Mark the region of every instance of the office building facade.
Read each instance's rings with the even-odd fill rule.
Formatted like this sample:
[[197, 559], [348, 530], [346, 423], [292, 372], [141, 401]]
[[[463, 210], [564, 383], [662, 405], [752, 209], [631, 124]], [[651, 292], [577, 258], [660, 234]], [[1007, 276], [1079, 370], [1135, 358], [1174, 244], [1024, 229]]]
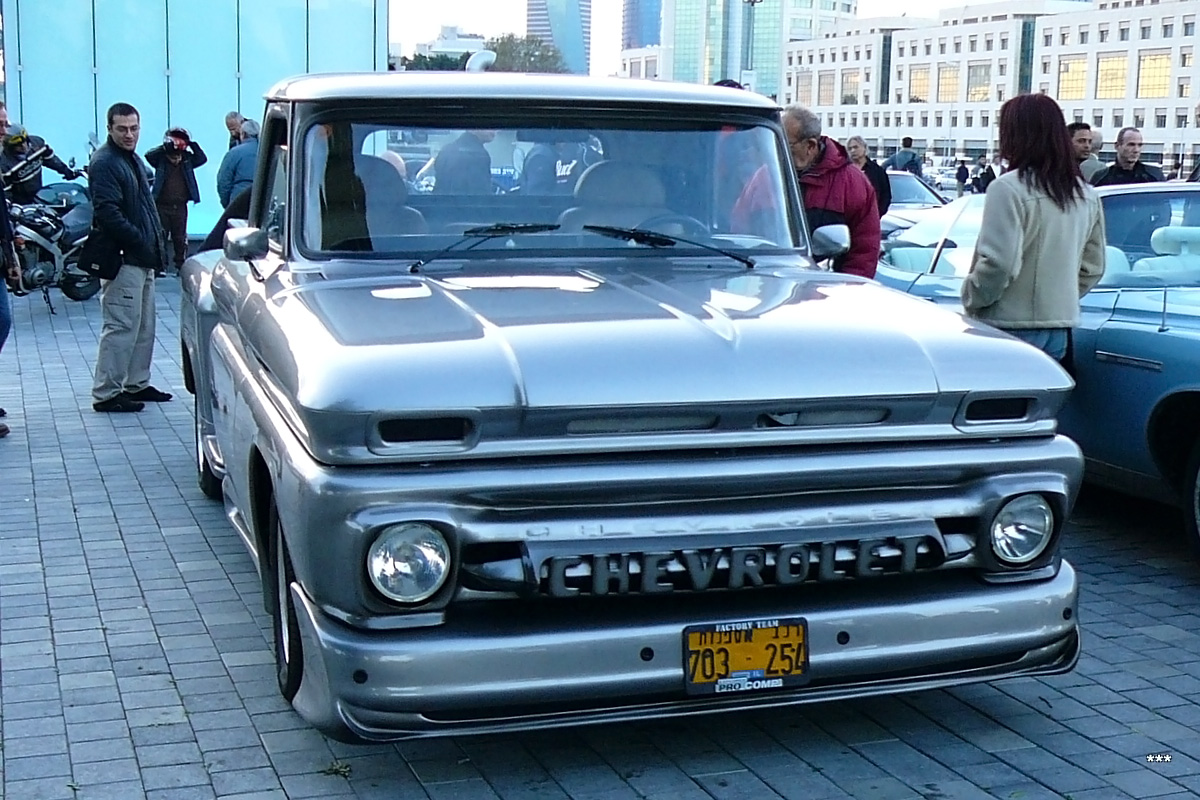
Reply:
[[738, 80], [752, 90], [780, 99], [783, 76], [780, 69], [786, 44], [792, 39], [809, 39], [832, 28], [838, 21], [852, 18], [857, 8], [856, 0], [662, 0], [662, 49], [659, 74], [679, 81], [709, 83], [726, 78]]
[[535, 36], [555, 46], [561, 53], [568, 69], [571, 73], [584, 74], [589, 73], [591, 33], [591, 0], [527, 0], [527, 35]]
[[622, 23], [622, 50], [628, 50], [655, 46], [660, 44], [661, 36], [662, 0], [624, 0]]
[[1194, 164], [1200, 151], [1200, 79], [1195, 60], [1195, 26], [1200, 6], [1193, 0], [1149, 0], [1139, 5], [1119, 0], [1095, 0], [1089, 3], [1021, 0], [955, 9], [917, 26], [912, 19], [859, 20], [817, 41], [789, 44], [784, 55], [783, 102], [805, 103], [820, 115], [828, 133], [838, 139], [860, 134], [883, 155], [894, 151], [903, 136], [912, 136], [919, 148], [939, 160], [994, 154], [997, 145], [999, 108], [1005, 100], [1021, 92], [1043, 92], [1057, 99], [1068, 121], [1082, 121], [1100, 129], [1105, 140], [1104, 158], [1112, 160], [1118, 129], [1129, 125], [1142, 129], [1147, 161]]

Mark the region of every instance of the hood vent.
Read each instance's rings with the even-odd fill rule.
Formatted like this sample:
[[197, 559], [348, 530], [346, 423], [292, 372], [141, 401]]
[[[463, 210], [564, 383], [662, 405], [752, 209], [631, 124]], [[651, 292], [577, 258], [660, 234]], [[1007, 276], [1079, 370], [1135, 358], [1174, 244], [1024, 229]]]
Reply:
[[968, 423], [1020, 421], [1026, 419], [1029, 415], [1033, 402], [1030, 398], [1022, 397], [999, 397], [975, 400], [966, 405], [965, 418]]
[[405, 419], [401, 418], [384, 420], [379, 423], [378, 428], [380, 438], [384, 444], [463, 443], [473, 434], [474, 424], [470, 419], [463, 417], [430, 417]]

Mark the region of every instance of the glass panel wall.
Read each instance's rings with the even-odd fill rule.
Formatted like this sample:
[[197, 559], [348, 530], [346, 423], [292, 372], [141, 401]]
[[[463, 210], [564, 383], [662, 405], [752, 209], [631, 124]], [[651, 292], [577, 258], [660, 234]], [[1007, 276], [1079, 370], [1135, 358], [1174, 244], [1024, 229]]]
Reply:
[[141, 154], [160, 143], [168, 126], [186, 127], [211, 160], [196, 173], [202, 201], [189, 212], [189, 230], [193, 235], [206, 234], [221, 211], [215, 192], [215, 176], [228, 144], [223, 115], [234, 109], [255, 120], [262, 116], [264, 92], [282, 78], [312, 71], [377, 71], [386, 67], [388, 0], [173, 0], [1, 0], [9, 117], [45, 139], [64, 160], [74, 157], [80, 165], [87, 161], [89, 133], [105, 140], [105, 110], [116, 101], [130, 102], [141, 111], [142, 135], [138, 149]]
[[1137, 98], [1164, 98], [1169, 96], [1171, 71], [1171, 55], [1169, 51], [1159, 53], [1142, 53], [1139, 57], [1139, 63], [1137, 85]]
[[1127, 55], [1102, 55], [1097, 57], [1097, 76], [1096, 99], [1124, 99], [1126, 95], [1127, 65]]
[[918, 103], [929, 102], [930, 92], [930, 75], [928, 66], [921, 66], [909, 68], [909, 102]]
[[1086, 90], [1086, 73], [1087, 65], [1085, 56], [1063, 57], [1059, 63], [1059, 79], [1057, 95], [1058, 100], [1079, 100], [1084, 99]]

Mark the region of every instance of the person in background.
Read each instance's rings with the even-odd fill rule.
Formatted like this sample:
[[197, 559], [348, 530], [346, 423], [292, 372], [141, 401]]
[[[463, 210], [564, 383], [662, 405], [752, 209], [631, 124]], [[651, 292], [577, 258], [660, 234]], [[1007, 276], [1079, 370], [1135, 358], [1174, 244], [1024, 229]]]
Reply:
[[[8, 210], [8, 205], [3, 186], [0, 184], [0, 260], [4, 273], [0, 278], [0, 350], [1, 352], [11, 329], [12, 315], [10, 300], [6, 284], [8, 280], [18, 280], [20, 276], [20, 269], [14, 247], [13, 230]], [[0, 420], [0, 438], [7, 436], [10, 432], [9, 426]], [[6, 410], [0, 407], [0, 419], [7, 416]]]
[[491, 157], [484, 145], [495, 139], [496, 131], [488, 129], [475, 129], [466, 131], [442, 148], [435, 157], [435, 173], [434, 194], [486, 195], [494, 193], [491, 175]]
[[146, 153], [145, 158], [150, 167], [154, 169], [153, 192], [162, 227], [171, 241], [174, 258], [174, 270], [179, 271], [187, 257], [187, 234], [188, 202], [199, 203], [200, 198], [194, 170], [208, 162], [207, 156], [185, 129], [176, 127], [166, 131], [163, 142]]
[[985, 193], [991, 183], [997, 179], [997, 174], [993, 164], [989, 163], [986, 156], [980, 156], [978, 160], [978, 170], [973, 182], [973, 188], [978, 193]]
[[913, 148], [913, 138], [905, 136], [901, 139], [902, 148], [885, 160], [882, 166], [885, 170], [892, 169], [907, 171], [918, 176], [919, 178], [923, 178], [922, 160]]
[[[1068, 134], [1071, 138], [1075, 158], [1085, 180], [1090, 180], [1089, 174], [1084, 173], [1084, 166], [1092, 161], [1092, 132], [1089, 125], [1084, 122], [1074, 122], [1067, 125]], [[1092, 170], [1092, 174], [1103, 167], [1095, 160], [1096, 167]]]
[[790, 105], [784, 109], [782, 116], [793, 165], [797, 174], [810, 231], [825, 225], [844, 224], [850, 229], [850, 250], [834, 262], [834, 271], [874, 278], [881, 245], [880, 217], [874, 188], [863, 172], [852, 164], [844, 147], [833, 139], [822, 135], [819, 117], [801, 105]]
[[970, 179], [970, 173], [965, 160], [960, 160], [955, 174], [957, 189], [957, 196], [962, 197], [966, 191], [966, 187]]
[[886, 214], [891, 202], [891, 194], [890, 183], [885, 169], [868, 156], [868, 147], [863, 137], [856, 135], [847, 139], [846, 148], [850, 159], [858, 168], [862, 170], [874, 188], [880, 217]]
[[225, 116], [225, 125], [230, 135], [228, 146], [227, 150], [231, 150], [241, 143], [241, 126], [245, 119], [238, 111], [230, 111]]
[[144, 163], [135, 151], [140, 133], [140, 116], [136, 108], [126, 103], [116, 103], [107, 110], [108, 140], [93, 154], [88, 172], [94, 211], [92, 237], [105, 237], [122, 252], [122, 263], [114, 279], [103, 281], [101, 300], [102, 328], [92, 391], [93, 409], [98, 412], [140, 412], [146, 402], [167, 402], [173, 397], [149, 384], [155, 336], [155, 277], [163, 262], [165, 243]]
[[[69, 181], [83, 174], [72, 168], [55, 155], [47, 146], [45, 152], [39, 157], [21, 166], [5, 181], [10, 201], [20, 204], [31, 204], [37, 202], [36, 196], [43, 186], [42, 167], [51, 168]], [[30, 154], [45, 146], [46, 142], [40, 137], [31, 135], [22, 125], [7, 123], [7, 109], [3, 108], [2, 120], [4, 124], [3, 148], [0, 152], [0, 174], [5, 174], [16, 168]]]
[[1030, 94], [1013, 97], [1002, 106], [999, 118], [1000, 156], [1007, 161], [1008, 170], [990, 185], [984, 206], [981, 227], [970, 269], [960, 290], [965, 313], [1024, 340], [1060, 361], [1066, 356], [1070, 329], [1079, 324], [1079, 301], [1103, 276], [1105, 265], [1105, 221], [1099, 197], [1081, 178], [1073, 145], [1058, 104], [1045, 94]]
[[260, 125], [252, 120], [244, 120], [240, 128], [242, 140], [240, 144], [227, 152], [218, 170], [217, 185], [219, 199], [223, 208], [229, 205], [233, 196], [237, 195], [241, 190], [252, 186], [257, 159]]
[[1088, 159], [1080, 163], [1080, 166], [1084, 179], [1090, 182], [1095, 175], [1105, 167], [1099, 156], [1102, 150], [1103, 144], [1103, 137], [1101, 131], [1096, 128], [1091, 128], [1091, 145]]
[[1100, 186], [1160, 182], [1166, 180], [1160, 168], [1145, 164], [1140, 160], [1143, 143], [1143, 138], [1140, 130], [1134, 127], [1126, 127], [1119, 131], [1116, 142], [1117, 158], [1115, 162], [1104, 169], [1095, 173], [1090, 181], [1093, 186]]

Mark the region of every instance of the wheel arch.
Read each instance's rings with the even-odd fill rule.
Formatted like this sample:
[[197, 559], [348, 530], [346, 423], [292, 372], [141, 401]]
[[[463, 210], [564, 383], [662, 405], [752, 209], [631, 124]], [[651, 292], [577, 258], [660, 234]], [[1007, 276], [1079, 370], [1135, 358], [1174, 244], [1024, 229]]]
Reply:
[[1171, 395], [1161, 400], [1151, 415], [1148, 430], [1148, 446], [1153, 459], [1163, 477], [1176, 492], [1181, 492], [1190, 455], [1200, 435], [1200, 390], [1188, 390]]
[[[249, 456], [249, 495], [251, 522], [253, 534], [259, 562], [260, 573], [265, 583], [274, 566], [270, 537], [270, 521], [271, 509], [274, 502], [275, 491], [268, 464], [260, 449], [256, 446], [252, 446]], [[271, 592], [263, 591], [264, 605], [268, 611], [272, 611], [274, 606], [274, 598]]]

